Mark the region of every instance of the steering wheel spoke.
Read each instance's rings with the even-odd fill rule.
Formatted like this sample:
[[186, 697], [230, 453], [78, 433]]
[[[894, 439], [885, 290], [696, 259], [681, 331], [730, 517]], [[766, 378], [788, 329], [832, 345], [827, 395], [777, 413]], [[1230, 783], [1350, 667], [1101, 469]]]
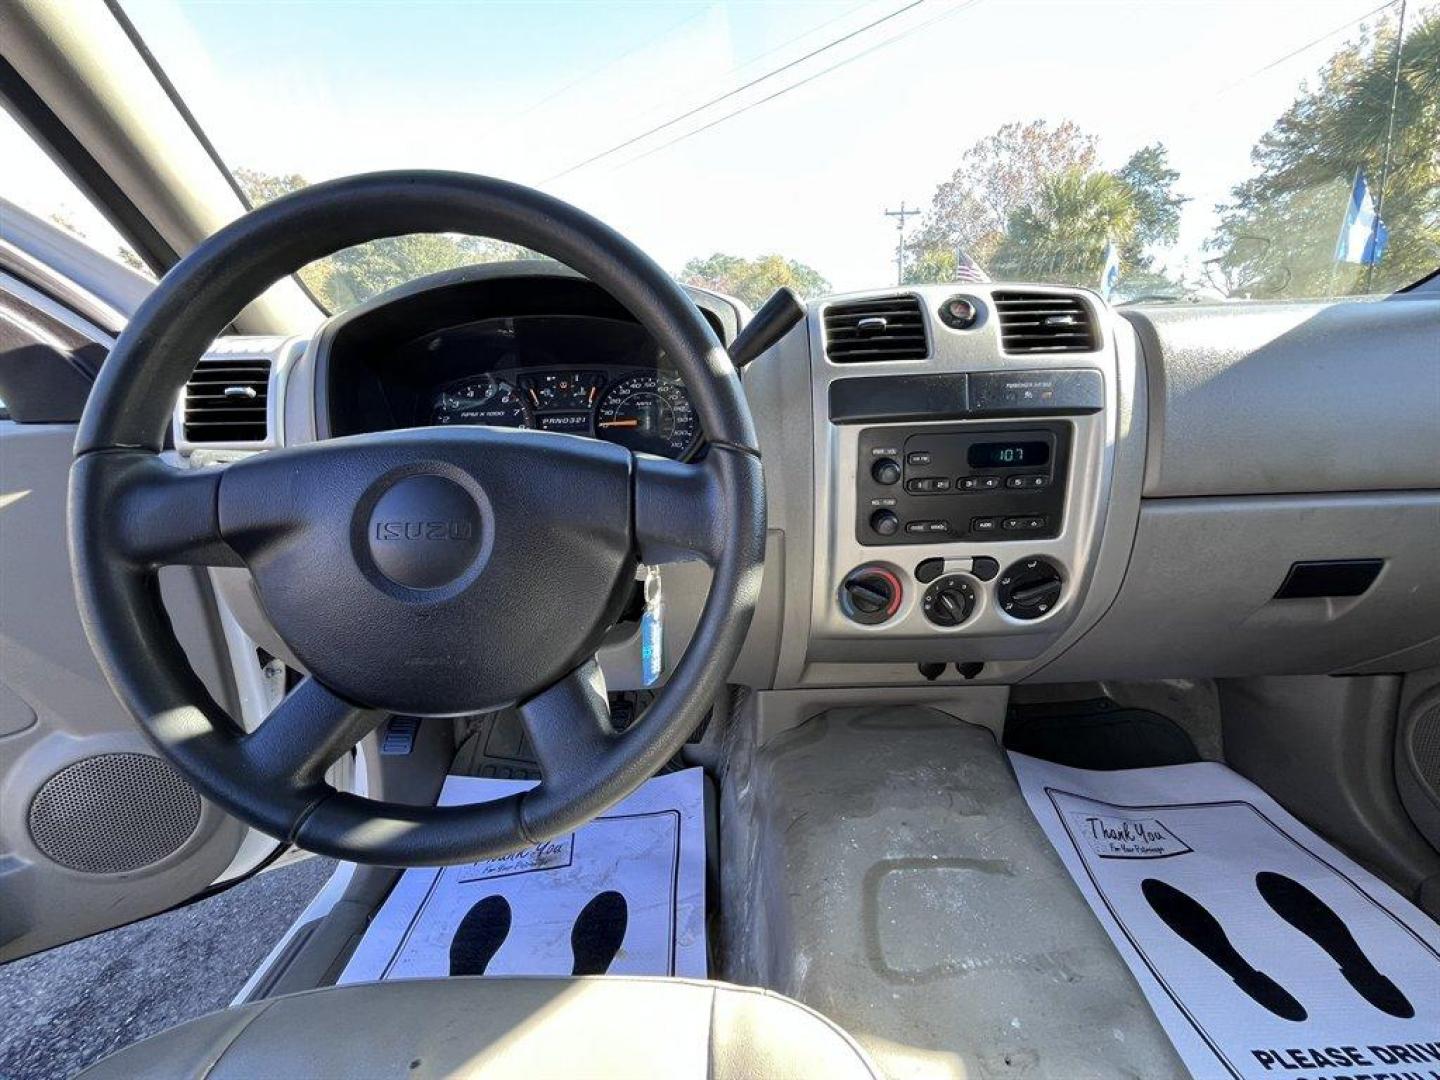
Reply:
[[240, 745], [247, 765], [259, 776], [288, 790], [300, 790], [320, 783], [327, 768], [378, 726], [387, 714], [345, 701], [311, 675], [304, 679], [277, 705], [256, 730], [243, 737]]
[[520, 705], [517, 711], [540, 766], [544, 781], [552, 785], [563, 785], [571, 778], [593, 774], [620, 738], [611, 724], [605, 681], [597, 660], [592, 657], [560, 681]]
[[222, 469], [179, 469], [144, 451], [119, 450], [85, 457], [75, 467], [90, 472], [73, 483], [86, 483], [88, 498], [101, 497], [107, 509], [103, 517], [88, 524], [93, 528], [108, 531], [116, 552], [132, 564], [151, 569], [164, 565], [243, 566], [241, 558], [221, 537], [218, 513], [218, 497]]
[[650, 565], [699, 560], [713, 566], [719, 558], [724, 541], [725, 497], [718, 475], [720, 453], [714, 451], [703, 463], [689, 464], [647, 455], [636, 455], [634, 474], [634, 529], [641, 562]]

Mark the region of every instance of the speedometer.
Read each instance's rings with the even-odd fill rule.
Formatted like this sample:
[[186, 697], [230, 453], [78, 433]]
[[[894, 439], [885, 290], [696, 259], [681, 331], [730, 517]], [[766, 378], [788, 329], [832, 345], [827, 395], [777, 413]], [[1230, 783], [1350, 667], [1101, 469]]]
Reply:
[[448, 385], [435, 394], [431, 422], [437, 425], [468, 424], [527, 428], [533, 426], [532, 418], [519, 392], [511, 383], [487, 374]]
[[600, 399], [596, 413], [596, 430], [601, 437], [633, 450], [678, 459], [683, 458], [695, 439], [698, 428], [693, 408], [680, 380], [648, 371], [624, 377], [611, 384]]

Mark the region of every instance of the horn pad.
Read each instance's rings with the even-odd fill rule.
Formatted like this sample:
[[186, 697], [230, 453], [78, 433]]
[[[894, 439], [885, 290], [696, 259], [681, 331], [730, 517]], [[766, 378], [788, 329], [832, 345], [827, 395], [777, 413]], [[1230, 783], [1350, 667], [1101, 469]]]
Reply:
[[613, 444], [550, 433], [475, 428], [390, 432], [333, 440], [234, 462], [222, 478], [219, 503], [222, 534], [249, 565], [265, 612], [304, 667], [339, 694], [357, 703], [405, 715], [460, 715], [510, 706], [556, 681], [593, 653], [625, 604], [634, 579], [630, 454]]

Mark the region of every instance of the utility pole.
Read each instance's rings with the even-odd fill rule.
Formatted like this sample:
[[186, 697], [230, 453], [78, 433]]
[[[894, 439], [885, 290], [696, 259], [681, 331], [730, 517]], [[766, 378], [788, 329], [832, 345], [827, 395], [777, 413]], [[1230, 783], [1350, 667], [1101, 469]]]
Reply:
[[920, 215], [921, 211], [917, 209], [907, 209], [903, 199], [899, 210], [884, 210], [885, 215], [897, 219], [897, 233], [898, 233], [896, 254], [897, 276], [897, 284], [904, 285], [904, 237], [907, 218]]

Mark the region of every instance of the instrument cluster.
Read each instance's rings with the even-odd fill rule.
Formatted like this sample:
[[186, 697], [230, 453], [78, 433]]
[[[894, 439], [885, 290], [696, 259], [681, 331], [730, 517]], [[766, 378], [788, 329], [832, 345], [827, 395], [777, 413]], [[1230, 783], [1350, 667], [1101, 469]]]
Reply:
[[702, 430], [684, 385], [653, 338], [636, 322], [596, 315], [536, 313], [455, 321], [448, 311], [424, 311], [409, 324], [413, 329], [395, 344], [369, 353], [373, 360], [352, 374], [339, 390], [355, 404], [340, 407], [340, 433], [418, 426], [483, 425], [559, 432], [607, 440], [636, 451], [687, 461], [700, 454]]
[[611, 366], [590, 368], [530, 369], [499, 369], [468, 376], [435, 389], [428, 422], [436, 425], [477, 424], [555, 431], [601, 438], [633, 450], [678, 459], [689, 456], [696, 444], [700, 426], [680, 378], [657, 368], [625, 368]]

